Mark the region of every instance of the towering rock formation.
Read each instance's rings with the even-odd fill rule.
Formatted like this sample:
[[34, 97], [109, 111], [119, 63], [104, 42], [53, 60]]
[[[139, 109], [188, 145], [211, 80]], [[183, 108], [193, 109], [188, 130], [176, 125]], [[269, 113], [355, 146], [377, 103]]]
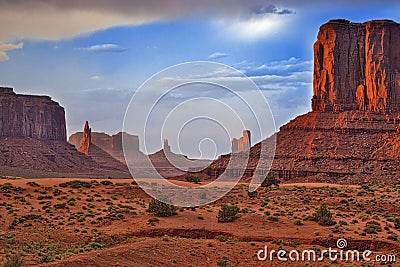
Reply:
[[238, 138], [233, 138], [232, 141], [232, 153], [238, 153], [247, 150], [251, 147], [251, 134], [249, 130], [243, 130], [243, 133], [241, 138], [237, 139]]
[[[389, 184], [400, 183], [400, 25], [392, 21], [371, 21], [364, 23], [354, 23], [344, 20], [332, 20], [320, 27], [317, 40], [314, 45], [314, 95], [312, 99], [312, 112], [300, 116], [281, 127], [276, 136], [276, 152], [272, 167], [281, 179], [295, 181], [311, 181], [354, 184], [359, 183], [385, 183]], [[269, 138], [251, 148], [247, 168], [244, 175], [245, 179], [264, 174], [267, 170], [254, 173], [255, 166], [261, 161], [262, 149], [267, 149], [272, 145], [274, 138]], [[224, 172], [231, 156], [226, 154], [201, 173], [206, 177], [214, 178]], [[226, 170], [234, 176], [237, 170]]]
[[[133, 135], [126, 133], [120, 132], [113, 135], [109, 135], [105, 133], [101, 132], [96, 132], [90, 131], [90, 142], [103, 150], [121, 162], [125, 163], [125, 157], [124, 159], [122, 140], [124, 138], [126, 142], [129, 142], [129, 148], [135, 150], [138, 157], [144, 156], [139, 147], [139, 140], [138, 136]], [[68, 142], [73, 145], [80, 151], [85, 138], [85, 128], [83, 132], [77, 132], [73, 134], [69, 137]]]
[[80, 152], [88, 156], [100, 165], [109, 169], [123, 171], [129, 172], [128, 171], [125, 161], [120, 161], [113, 157], [108, 153], [101, 148], [96, 145], [92, 143], [92, 131], [89, 126], [89, 122], [87, 120], [85, 123], [83, 132], [81, 136], [80, 145], [77, 149]]
[[12, 88], [0, 87], [0, 137], [26, 137], [46, 141], [66, 141], [66, 129], [64, 108], [60, 106], [57, 102], [52, 101], [50, 97], [46, 96], [38, 96], [15, 94]]
[[86, 120], [84, 127], [84, 129], [81, 141], [81, 145], [77, 150], [82, 153], [86, 155], [89, 155], [89, 151], [91, 144], [91, 129], [89, 126], [88, 120], [87, 122]]
[[354, 23], [344, 20], [333, 20], [320, 27], [317, 40], [314, 45], [314, 95], [312, 101], [312, 107], [314, 111], [334, 111], [357, 110], [387, 113], [400, 112], [400, 25], [390, 20], [372, 21], [364, 23]]

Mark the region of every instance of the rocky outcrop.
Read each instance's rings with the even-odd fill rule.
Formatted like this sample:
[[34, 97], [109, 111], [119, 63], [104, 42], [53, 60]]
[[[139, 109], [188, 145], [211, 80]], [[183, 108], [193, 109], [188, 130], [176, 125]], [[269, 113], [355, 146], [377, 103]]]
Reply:
[[348, 110], [356, 110], [386, 113], [400, 112], [400, 25], [390, 20], [378, 20], [361, 23], [352, 23], [346, 20], [333, 20], [321, 26], [314, 47], [314, 95], [312, 101], [312, 111], [332, 111], [336, 112]]
[[[105, 133], [101, 132], [95, 132], [91, 131], [91, 143], [95, 145], [103, 150], [112, 156], [116, 159], [124, 163], [125, 163], [125, 158], [124, 158], [122, 141], [124, 137], [126, 142], [129, 142], [129, 147], [134, 150], [138, 156], [145, 156], [140, 152], [139, 145], [139, 140], [138, 136], [133, 135], [126, 133], [120, 132], [114, 135], [109, 135]], [[69, 137], [68, 142], [73, 145], [79, 150], [82, 145], [85, 130], [82, 132], [77, 132], [73, 134]]]
[[46, 141], [66, 141], [66, 129], [64, 108], [60, 106], [57, 102], [51, 100], [50, 96], [38, 96], [15, 94], [12, 88], [0, 87], [0, 137], [26, 137]]
[[[115, 158], [100, 147], [92, 143], [92, 131], [89, 126], [89, 122], [86, 120], [84, 127], [83, 133], [81, 134], [80, 145], [76, 150], [84, 154], [101, 166], [102, 166], [108, 169], [128, 172], [128, 170], [125, 161], [120, 161]], [[122, 138], [121, 141], [122, 143]]]
[[[8, 88], [0, 87], [0, 176], [39, 177], [112, 177], [127, 178], [131, 176], [124, 166], [116, 168], [114, 166], [104, 165], [83, 154], [78, 152], [72, 145], [66, 142], [66, 133], [64, 109], [57, 103], [52, 101], [50, 97], [44, 96], [18, 95], [14, 93], [12, 88]], [[87, 147], [90, 143], [90, 130], [87, 124], [86, 135], [87, 141], [83, 142]]]
[[235, 138], [232, 139], [231, 145], [232, 149], [232, 153], [236, 153], [241, 152], [247, 150], [251, 147], [251, 134], [249, 130], [243, 130], [242, 138], [241, 136], [239, 139]]
[[89, 126], [89, 124], [87, 120], [84, 126], [84, 130], [82, 136], [81, 143], [80, 147], [77, 148], [78, 151], [86, 155], [89, 155], [89, 151], [91, 144], [91, 129]]
[[[268, 170], [255, 168], [267, 159], [262, 156], [267, 154], [276, 139], [276, 148], [272, 169], [281, 180], [296, 182], [323, 182], [353, 184], [374, 183], [391, 185], [400, 183], [400, 60], [400, 25], [391, 21], [372, 21], [364, 23], [353, 23], [343, 20], [333, 20], [321, 26], [314, 48], [314, 95], [312, 101], [312, 112], [299, 116], [282, 127], [276, 135], [261, 142], [251, 148], [246, 169], [242, 175], [244, 179], [265, 175]], [[230, 160], [237, 160], [241, 153], [222, 156], [208, 168], [200, 173], [204, 179], [208, 178], [214, 179], [226, 171], [229, 176], [237, 176], [241, 170], [233, 169], [226, 169]]]

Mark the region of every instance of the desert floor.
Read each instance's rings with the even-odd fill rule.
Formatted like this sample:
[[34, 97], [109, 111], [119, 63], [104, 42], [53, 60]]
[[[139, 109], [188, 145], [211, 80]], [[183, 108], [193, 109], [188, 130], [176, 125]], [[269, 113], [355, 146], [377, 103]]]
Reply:
[[[151, 198], [130, 180], [71, 179], [67, 178], [20, 179], [2, 178], [0, 182], [0, 264], [22, 261], [26, 266], [42, 264], [48, 266], [182, 266], [362, 266], [379, 266], [378, 262], [331, 261], [327, 258], [322, 262], [280, 262], [276, 257], [271, 261], [258, 261], [256, 254], [267, 245], [269, 250], [314, 250], [318, 253], [329, 247], [336, 248], [336, 241], [341, 238], [347, 239], [347, 249], [363, 251], [367, 249], [373, 251], [372, 258], [376, 255], [395, 255], [398, 261], [390, 266], [400, 266], [400, 230], [395, 227], [396, 217], [400, 216], [400, 186], [348, 186], [324, 184], [283, 184], [278, 188], [266, 189], [260, 188], [256, 197], [250, 198], [247, 192], [248, 184], [238, 184], [228, 195], [214, 203], [202, 207], [179, 209], [176, 216], [156, 218], [146, 211]], [[235, 222], [219, 223], [216, 219], [222, 203], [235, 204], [240, 207], [239, 217]], [[311, 219], [315, 211], [322, 203], [326, 203], [336, 223], [332, 226], [322, 226]], [[367, 225], [372, 220], [380, 225], [371, 230]]]

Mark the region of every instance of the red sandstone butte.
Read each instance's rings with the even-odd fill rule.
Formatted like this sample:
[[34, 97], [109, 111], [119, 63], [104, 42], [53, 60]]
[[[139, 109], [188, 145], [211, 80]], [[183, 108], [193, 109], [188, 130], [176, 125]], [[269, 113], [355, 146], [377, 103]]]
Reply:
[[361, 110], [386, 113], [400, 111], [400, 25], [390, 20], [378, 20], [361, 23], [354, 23], [344, 20], [333, 20], [320, 27], [317, 40], [314, 45], [314, 96], [312, 102], [313, 111], [332, 111]]
[[[280, 179], [301, 182], [321, 182], [355, 184], [371, 183], [380, 184], [395, 184], [400, 182], [400, 56], [400, 25], [392, 21], [385, 20], [360, 23], [352, 23], [346, 20], [333, 20], [321, 26], [314, 47], [314, 70], [312, 112], [299, 116], [280, 128], [277, 134], [253, 146], [250, 150], [249, 161], [242, 179], [249, 180], [254, 177], [265, 175], [268, 169], [255, 171], [255, 167], [267, 161], [262, 155], [267, 155], [276, 137], [276, 148], [272, 169]], [[240, 154], [223, 155], [208, 168], [200, 173], [204, 180], [208, 177], [214, 179], [225, 171], [229, 175], [237, 175], [240, 170], [232, 169], [226, 170], [229, 160], [235, 161]]]
[[23, 95], [14, 93], [13, 88], [4, 87], [0, 87], [0, 137], [23, 137], [46, 141], [66, 141], [66, 136], [65, 115], [64, 108], [54, 101], [48, 96]]
[[232, 139], [231, 145], [232, 149], [232, 153], [236, 153], [248, 150], [251, 146], [251, 134], [249, 130], [243, 130], [242, 138], [241, 136], [239, 139], [235, 138]]

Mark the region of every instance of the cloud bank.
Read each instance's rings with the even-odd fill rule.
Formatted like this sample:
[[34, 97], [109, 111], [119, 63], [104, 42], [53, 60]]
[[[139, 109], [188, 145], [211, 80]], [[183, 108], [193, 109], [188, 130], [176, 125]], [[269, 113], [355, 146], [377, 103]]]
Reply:
[[176, 0], [159, 1], [155, 0], [135, 0], [131, 1], [121, 0], [110, 1], [102, 0], [94, 0], [80, 1], [76, 0], [66, 1], [57, 0], [49, 1], [14, 1], [0, 0], [0, 40], [12, 40], [16, 38], [26, 38], [52, 40], [58, 40], [115, 26], [126, 25], [138, 25], [158, 21], [168, 21], [189, 16], [198, 16], [212, 18], [224, 18], [228, 20], [241, 18], [245, 19], [250, 15], [284, 15], [294, 12], [284, 2], [281, 7], [271, 0], [264, 1], [260, 0], [249, 1], [233, 0], [214, 1], [210, 0], [199, 1], [191, 0], [184, 1]]
[[9, 59], [9, 57], [6, 52], [7, 51], [9, 51], [17, 49], [22, 49], [23, 47], [23, 43], [11, 44], [13, 43], [0, 43], [0, 61], [5, 61]]
[[215, 52], [211, 54], [208, 57], [208, 59], [217, 59], [226, 57], [230, 56], [229, 54], [220, 52]]

